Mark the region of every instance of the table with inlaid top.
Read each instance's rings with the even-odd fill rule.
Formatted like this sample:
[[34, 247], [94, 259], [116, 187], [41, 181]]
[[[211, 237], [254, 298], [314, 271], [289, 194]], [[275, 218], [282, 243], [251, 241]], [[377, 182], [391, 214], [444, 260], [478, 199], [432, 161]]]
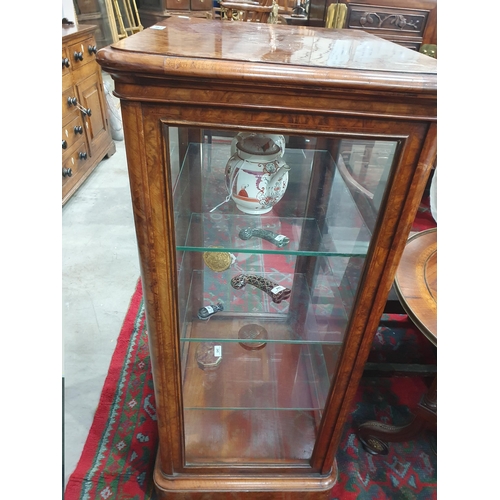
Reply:
[[[437, 228], [433, 228], [415, 234], [409, 238], [401, 259], [395, 278], [395, 289], [402, 306], [409, 317], [427, 339], [437, 347]], [[401, 426], [388, 425], [377, 421], [369, 421], [360, 425], [358, 429], [358, 436], [365, 450], [373, 454], [388, 454], [388, 442], [401, 442], [410, 440], [425, 428], [436, 427], [437, 407], [437, 378], [435, 378], [430, 387], [415, 410], [413, 418], [407, 425]]]

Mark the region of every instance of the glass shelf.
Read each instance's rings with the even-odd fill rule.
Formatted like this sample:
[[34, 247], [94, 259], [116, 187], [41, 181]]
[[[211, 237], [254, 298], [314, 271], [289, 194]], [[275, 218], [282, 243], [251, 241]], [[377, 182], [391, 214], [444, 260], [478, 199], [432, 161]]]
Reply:
[[205, 345], [194, 342], [184, 344], [183, 394], [185, 426], [193, 430], [186, 438], [186, 455], [190, 464], [239, 461], [243, 458], [248, 460], [273, 462], [285, 458], [291, 460], [304, 461], [309, 459], [312, 451], [311, 439], [317, 432], [332, 376], [327, 369], [327, 360], [321, 346], [289, 344], [269, 344], [259, 350], [249, 351], [237, 344], [223, 344], [220, 363], [216, 369], [206, 371], [200, 368], [196, 360], [198, 348]]
[[[204, 408], [212, 410], [219, 409], [248, 410], [278, 409], [299, 410], [322, 410], [329, 389], [329, 378], [321, 346], [297, 344], [266, 344], [263, 348], [256, 350], [248, 350], [238, 344], [225, 344], [221, 346], [219, 365], [213, 370], [204, 370], [197, 364], [197, 355], [208, 347], [206, 343], [190, 342], [187, 347], [184, 375], [184, 405], [187, 410]], [[292, 379], [288, 380], [290, 368], [293, 374]]]
[[[266, 331], [266, 343], [309, 344], [341, 344], [347, 323], [347, 311], [334, 276], [319, 275], [311, 292], [304, 275], [280, 273], [260, 273], [258, 274], [292, 290], [291, 298], [276, 305], [264, 291], [248, 284], [241, 290], [233, 289], [229, 283], [235, 271], [229, 270], [221, 273], [214, 273], [210, 271], [193, 271], [182, 317], [184, 326], [180, 337], [182, 341], [213, 341], [221, 343], [239, 343], [242, 339], [237, 335], [246, 324], [257, 324]], [[198, 319], [196, 305], [203, 306], [216, 303], [223, 304], [224, 310], [216, 313], [207, 320]], [[244, 340], [248, 343], [257, 345], [262, 342], [261, 338]], [[203, 297], [195, 296], [199, 290], [203, 290]]]
[[[311, 256], [365, 256], [368, 248], [368, 239], [357, 240], [360, 234], [367, 230], [366, 226], [354, 229], [328, 226], [328, 221], [323, 233], [319, 228], [316, 220], [311, 218], [291, 218], [267, 216], [215, 214], [192, 214], [187, 225], [188, 229], [185, 242], [177, 245], [177, 250], [194, 251], [250, 253], [296, 255]], [[289, 238], [290, 242], [285, 246], [280, 248], [272, 243], [255, 236], [245, 240], [239, 237], [240, 231], [247, 228], [261, 228]], [[196, 240], [202, 239], [201, 244], [196, 245]]]
[[[332, 175], [332, 180], [327, 193], [322, 193], [324, 186], [319, 185], [317, 198], [327, 197], [328, 211], [319, 218], [307, 216], [306, 211], [313, 161], [321, 165], [322, 170], [331, 171], [336, 166], [329, 152], [310, 149], [286, 149], [283, 159], [290, 168], [288, 186], [284, 196], [273, 208], [269, 215], [247, 215], [237, 209], [232, 200], [223, 203], [227, 195], [224, 173], [227, 162], [231, 155], [230, 144], [216, 144], [190, 144], [180, 170], [175, 189], [176, 247], [180, 251], [221, 251], [245, 253], [280, 254], [311, 256], [365, 256], [368, 249], [371, 233], [364, 221], [342, 175]], [[244, 241], [238, 236], [243, 228], [262, 228], [290, 238], [289, 245], [279, 248], [257, 236]], [[200, 199], [192, 200], [190, 194], [193, 182], [199, 183], [202, 195]], [[198, 179], [193, 179], [193, 170], [200, 174]]]

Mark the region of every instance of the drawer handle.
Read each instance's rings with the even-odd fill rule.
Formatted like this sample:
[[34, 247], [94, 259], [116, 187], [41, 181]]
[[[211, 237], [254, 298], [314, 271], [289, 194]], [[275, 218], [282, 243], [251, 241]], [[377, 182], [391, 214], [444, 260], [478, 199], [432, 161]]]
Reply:
[[91, 114], [91, 109], [89, 108], [86, 109], [82, 107], [80, 108], [82, 112], [82, 113], [84, 116], [88, 116], [90, 117], [92, 113]]
[[75, 126], [74, 129], [74, 133], [77, 134], [83, 134], [83, 130], [82, 126]]
[[88, 51], [90, 55], [98, 53], [97, 52], [97, 48], [94, 44], [94, 46], [90, 45], [88, 47]]
[[69, 106], [77, 106], [78, 104], [77, 98], [75, 97], [68, 97], [67, 101]]
[[82, 160], [86, 160], [87, 158], [87, 153], [85, 152], [79, 152], [79, 159]]
[[64, 168], [63, 166], [62, 171], [62, 177], [71, 177], [72, 175], [72, 169], [70, 168]]
[[83, 61], [83, 53], [81, 52], [76, 52], [75, 50], [74, 55], [74, 57], [76, 61], [81, 60], [79, 61]]
[[70, 67], [70, 63], [68, 58], [62, 58], [62, 66], [68, 68]]
[[62, 149], [67, 149], [67, 142], [66, 140], [62, 140]]

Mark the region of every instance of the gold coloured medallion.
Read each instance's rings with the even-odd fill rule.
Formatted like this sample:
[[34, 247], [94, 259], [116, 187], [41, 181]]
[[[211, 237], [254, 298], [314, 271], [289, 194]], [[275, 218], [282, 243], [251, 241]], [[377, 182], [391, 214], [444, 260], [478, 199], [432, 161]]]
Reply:
[[206, 265], [212, 270], [217, 272], [221, 272], [227, 270], [231, 265], [233, 261], [231, 254], [227, 252], [204, 252], [203, 259]]

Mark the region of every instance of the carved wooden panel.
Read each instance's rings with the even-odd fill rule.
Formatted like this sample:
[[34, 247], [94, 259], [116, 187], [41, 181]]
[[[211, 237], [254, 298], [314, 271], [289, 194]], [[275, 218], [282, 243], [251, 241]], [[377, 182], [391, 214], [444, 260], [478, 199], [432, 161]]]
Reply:
[[353, 29], [357, 28], [369, 31], [390, 33], [395, 34], [409, 34], [420, 37], [423, 35], [428, 16], [428, 12], [424, 11], [401, 9], [394, 9], [386, 7], [381, 7], [353, 4], [349, 4], [348, 13], [347, 27]]

